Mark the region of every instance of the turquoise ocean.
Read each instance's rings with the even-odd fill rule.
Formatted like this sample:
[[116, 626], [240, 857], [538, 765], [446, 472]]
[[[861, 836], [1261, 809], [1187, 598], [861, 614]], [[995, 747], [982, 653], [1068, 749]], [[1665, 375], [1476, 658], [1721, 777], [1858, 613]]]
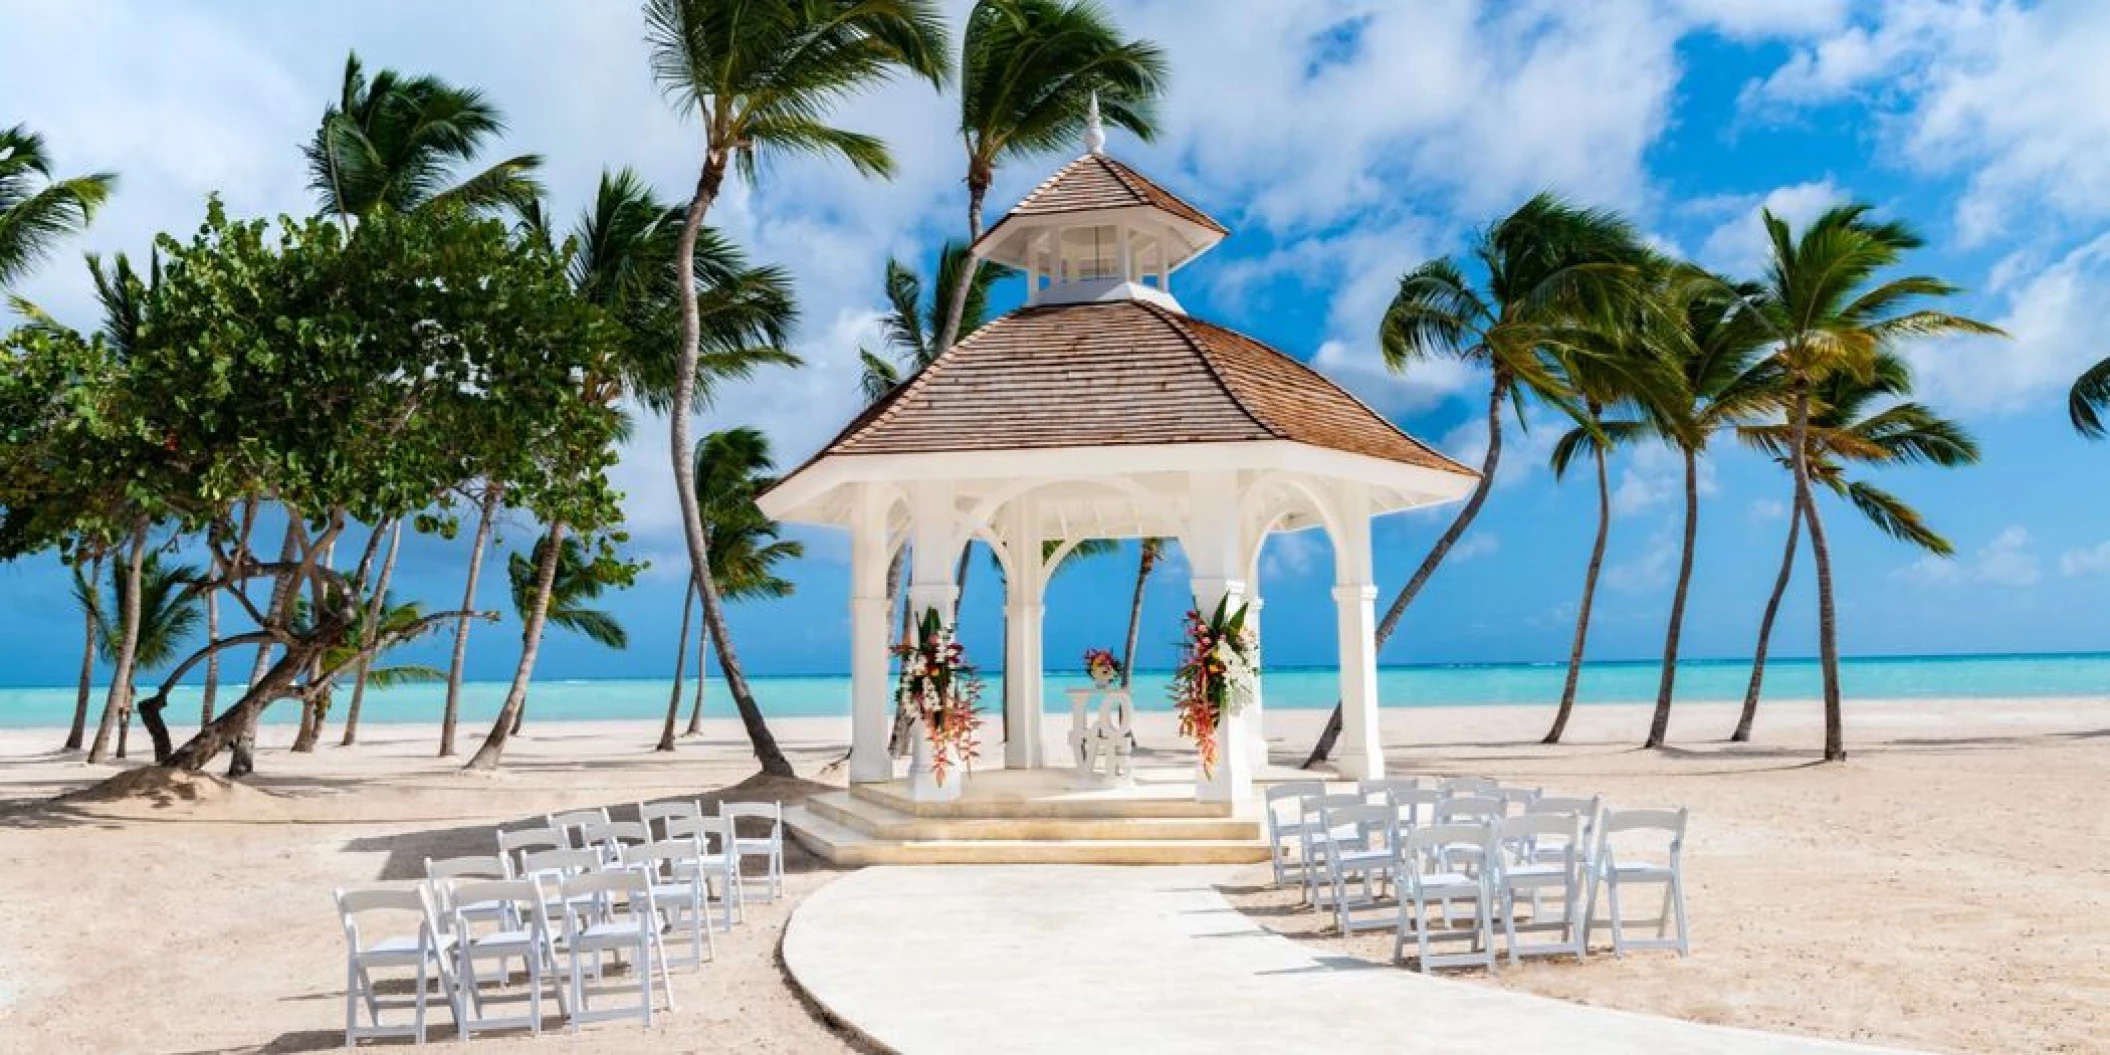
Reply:
[[[2110, 697], [2110, 653], [1850, 658], [1842, 661], [1842, 685], [1850, 698], [1872, 699]], [[1380, 670], [1380, 699], [1386, 708], [1547, 704], [1557, 701], [1566, 667], [1561, 662], [1393, 666]], [[660, 679], [538, 679], [529, 695], [535, 721], [632, 720], [663, 716], [671, 683]], [[848, 676], [754, 676], [749, 681], [766, 714], [783, 717], [847, 715], [849, 707]], [[1660, 666], [1651, 662], [1597, 662], [1585, 664], [1579, 700], [1586, 704], [1645, 703], [1654, 700]], [[69, 687], [0, 687], [0, 727], [63, 726], [69, 721], [77, 692]], [[1332, 667], [1282, 667], [1264, 673], [1264, 700], [1269, 708], [1324, 708], [1334, 703], [1337, 681]], [[1740, 701], [1749, 678], [1748, 660], [1700, 660], [1681, 663], [1678, 697], [1682, 701]], [[436, 722], [444, 686], [428, 684], [369, 691], [362, 708], [364, 722]], [[1817, 663], [1810, 659], [1781, 659], [1768, 663], [1766, 696], [1775, 699], [1814, 699], [1821, 689]], [[464, 718], [489, 720], [496, 715], [508, 686], [503, 682], [470, 682], [463, 687]], [[1168, 672], [1138, 672], [1135, 697], [1140, 709], [1169, 709]], [[1048, 673], [1047, 707], [1058, 712], [1068, 709], [1061, 690], [1088, 684], [1080, 671]], [[724, 685], [713, 677], [706, 687], [705, 714], [725, 717], [731, 708]], [[184, 686], [171, 696], [171, 717], [196, 713], [199, 687]], [[281, 705], [267, 712], [267, 722], [292, 722], [297, 709]], [[340, 715], [349, 695], [340, 691], [336, 709]], [[989, 673], [991, 704], [998, 690]], [[694, 681], [684, 691], [684, 712]]]

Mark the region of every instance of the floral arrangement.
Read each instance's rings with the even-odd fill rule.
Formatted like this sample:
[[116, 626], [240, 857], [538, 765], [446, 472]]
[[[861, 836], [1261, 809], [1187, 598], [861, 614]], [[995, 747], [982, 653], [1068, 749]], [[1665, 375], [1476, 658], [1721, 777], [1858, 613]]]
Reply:
[[1219, 602], [1212, 616], [1204, 618], [1198, 610], [1189, 610], [1185, 617], [1187, 630], [1182, 660], [1173, 677], [1172, 692], [1182, 734], [1195, 741], [1204, 775], [1211, 775], [1218, 756], [1217, 730], [1225, 717], [1237, 714], [1251, 697], [1259, 671], [1253, 660], [1257, 649], [1256, 635], [1246, 627], [1247, 605], [1227, 613], [1227, 598]]
[[1097, 648], [1086, 649], [1083, 657], [1087, 673], [1095, 684], [1103, 688], [1113, 683], [1120, 675], [1120, 665], [1116, 657], [1109, 650]]
[[902, 661], [897, 703], [902, 711], [919, 719], [932, 748], [932, 776], [942, 785], [954, 761], [970, 766], [976, 756], [975, 733], [983, 721], [976, 709], [983, 683], [973, 667], [965, 662], [963, 647], [956, 641], [952, 627], [944, 626], [935, 607], [923, 614], [915, 641], [901, 645], [893, 651]]

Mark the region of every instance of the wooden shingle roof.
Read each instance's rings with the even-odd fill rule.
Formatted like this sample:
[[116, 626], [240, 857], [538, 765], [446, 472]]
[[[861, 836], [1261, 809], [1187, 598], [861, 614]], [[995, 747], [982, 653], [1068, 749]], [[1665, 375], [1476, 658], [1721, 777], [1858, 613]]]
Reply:
[[988, 242], [998, 237], [1007, 222], [1014, 218], [1130, 207], [1155, 208], [1220, 234], [1229, 234], [1222, 224], [1123, 163], [1100, 153], [1088, 153], [1065, 165], [1040, 184], [983, 235], [979, 242]]
[[1023, 308], [987, 324], [850, 423], [818, 456], [1287, 440], [1457, 474], [1474, 472], [1421, 443], [1300, 361], [1242, 335], [1139, 300]]

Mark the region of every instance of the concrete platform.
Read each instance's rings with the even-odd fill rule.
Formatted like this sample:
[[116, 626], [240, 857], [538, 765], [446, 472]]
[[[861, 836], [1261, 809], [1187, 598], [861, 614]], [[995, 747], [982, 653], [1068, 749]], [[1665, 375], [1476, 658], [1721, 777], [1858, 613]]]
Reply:
[[1856, 1045], [1704, 1025], [1562, 1002], [1325, 954], [1255, 926], [1213, 888], [1232, 873], [1227, 868], [905, 867], [869, 869], [821, 887], [795, 911], [783, 940], [782, 957], [795, 982], [824, 1009], [881, 1048], [905, 1053], [1232, 1052], [1320, 1051], [1329, 1055], [1560, 1052], [1564, 1055], [1673, 1052], [1729, 1055], [1876, 1052]]
[[[1069, 771], [990, 769], [969, 774], [960, 799], [943, 803], [915, 803], [904, 779], [817, 796], [785, 816], [793, 836], [822, 858], [841, 864], [1187, 864], [1255, 862], [1268, 859], [1259, 806], [1235, 813], [1227, 804], [1196, 802], [1190, 771], [1167, 769], [1139, 772], [1135, 787], [1079, 789]], [[1285, 769], [1299, 780], [1310, 775]]]

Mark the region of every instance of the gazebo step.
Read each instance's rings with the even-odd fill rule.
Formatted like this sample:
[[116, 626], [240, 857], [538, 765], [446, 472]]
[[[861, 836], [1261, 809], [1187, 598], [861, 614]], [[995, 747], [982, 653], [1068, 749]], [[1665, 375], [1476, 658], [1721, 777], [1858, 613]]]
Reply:
[[998, 819], [1231, 818], [1234, 810], [1226, 803], [1196, 801], [1191, 783], [1146, 781], [1126, 789], [1072, 790], [1070, 772], [1053, 770], [968, 774], [961, 798], [948, 802], [914, 802], [906, 780], [852, 785], [849, 794], [867, 802], [920, 818], [994, 818]]
[[1064, 840], [1000, 839], [920, 839], [902, 840], [878, 838], [842, 825], [803, 806], [786, 808], [784, 821], [794, 838], [817, 855], [833, 863], [851, 866], [902, 864], [1194, 864], [1252, 863], [1267, 860], [1268, 849], [1260, 840], [1174, 839]]
[[850, 793], [839, 792], [818, 796], [808, 801], [808, 810], [826, 819], [869, 836], [898, 841], [1177, 841], [1181, 840], [1256, 841], [1264, 837], [1258, 820], [1220, 817], [1148, 816], [1080, 817], [1041, 816], [919, 817]]

